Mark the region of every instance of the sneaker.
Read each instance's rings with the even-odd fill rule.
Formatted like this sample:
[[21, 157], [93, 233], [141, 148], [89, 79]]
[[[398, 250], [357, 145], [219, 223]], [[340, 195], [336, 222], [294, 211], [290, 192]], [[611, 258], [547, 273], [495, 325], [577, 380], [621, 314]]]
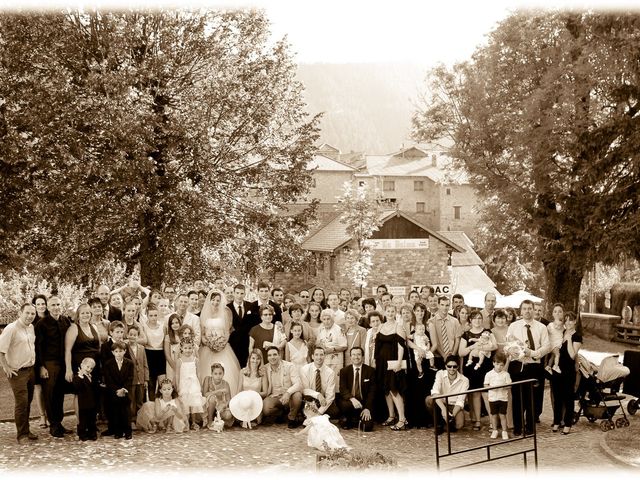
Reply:
[[560, 366], [555, 366], [551, 369], [554, 371], [558, 373], [562, 373], [560, 368], [558, 367]]
[[493, 430], [490, 436], [491, 439], [497, 439], [499, 434], [498, 430]]
[[[509, 438], [508, 432], [505, 430], [503, 430], [502, 433], [502, 439], [504, 440], [508, 440]], [[497, 431], [496, 432], [497, 434]]]

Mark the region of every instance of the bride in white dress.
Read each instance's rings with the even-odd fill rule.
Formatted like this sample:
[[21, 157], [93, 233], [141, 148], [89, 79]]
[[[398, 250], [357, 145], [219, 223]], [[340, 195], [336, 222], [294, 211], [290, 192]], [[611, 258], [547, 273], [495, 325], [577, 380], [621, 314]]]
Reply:
[[220, 362], [224, 367], [224, 379], [229, 383], [232, 397], [237, 393], [240, 379], [240, 366], [236, 356], [228, 343], [232, 321], [232, 312], [226, 305], [226, 300], [220, 291], [212, 290], [207, 296], [200, 315], [201, 331], [201, 345], [199, 351], [199, 372], [201, 385], [205, 377], [211, 375], [211, 364]]

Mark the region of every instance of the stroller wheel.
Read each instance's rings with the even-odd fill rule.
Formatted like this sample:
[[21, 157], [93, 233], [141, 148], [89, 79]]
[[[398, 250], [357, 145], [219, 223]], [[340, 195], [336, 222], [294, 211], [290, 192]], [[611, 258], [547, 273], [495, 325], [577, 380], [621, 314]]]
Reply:
[[600, 421], [600, 429], [604, 432], [611, 430], [615, 428], [614, 422], [610, 420], [605, 420], [607, 419]]
[[628, 427], [630, 424], [630, 423], [628, 420], [628, 419], [622, 417], [617, 419], [616, 418], [615, 425], [618, 428]]
[[631, 400], [628, 402], [627, 409], [628, 413], [631, 415], [635, 415], [635, 414], [638, 410], [638, 401], [636, 400]]
[[590, 423], [594, 423], [596, 420], [596, 418], [592, 415], [587, 415], [587, 418]]

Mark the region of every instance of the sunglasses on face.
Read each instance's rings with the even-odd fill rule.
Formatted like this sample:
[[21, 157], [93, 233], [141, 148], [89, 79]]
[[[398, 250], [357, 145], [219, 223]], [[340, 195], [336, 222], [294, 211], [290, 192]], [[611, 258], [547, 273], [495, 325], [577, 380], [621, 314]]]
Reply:
[[457, 365], [446, 365], [446, 368], [449, 369], [453, 369], [457, 368]]

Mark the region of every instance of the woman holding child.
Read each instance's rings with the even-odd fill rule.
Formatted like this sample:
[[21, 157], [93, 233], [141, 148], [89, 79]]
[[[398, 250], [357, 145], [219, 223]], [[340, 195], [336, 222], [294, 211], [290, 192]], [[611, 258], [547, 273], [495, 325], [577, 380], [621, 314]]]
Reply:
[[553, 423], [552, 430], [556, 433], [559, 429], [562, 422], [564, 425], [562, 434], [568, 434], [573, 423], [574, 411], [574, 390], [576, 379], [575, 361], [582, 344], [582, 329], [576, 319], [576, 315], [572, 312], [566, 312], [564, 316], [564, 325], [565, 329], [559, 353], [559, 372], [552, 369], [551, 382], [553, 406]]
[[[493, 334], [491, 331], [483, 327], [483, 318], [482, 313], [478, 310], [474, 310], [470, 315], [470, 327], [468, 331], [464, 332], [460, 340], [459, 353], [460, 357], [463, 357], [463, 375], [469, 379], [469, 389], [483, 388], [485, 375], [493, 368], [491, 358], [492, 352], [496, 350], [497, 343]], [[480, 418], [481, 414], [481, 402], [483, 398], [486, 405], [487, 411], [489, 411], [488, 399], [486, 393], [475, 392], [469, 395], [471, 410], [471, 419], [474, 423], [473, 430], [480, 430], [481, 426]]]

